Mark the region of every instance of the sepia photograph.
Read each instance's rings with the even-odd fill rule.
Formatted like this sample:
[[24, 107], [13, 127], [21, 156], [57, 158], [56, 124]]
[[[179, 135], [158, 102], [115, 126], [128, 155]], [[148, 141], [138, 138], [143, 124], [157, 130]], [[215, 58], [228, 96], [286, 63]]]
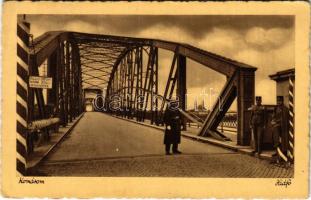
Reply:
[[[205, 15], [197, 16], [134, 15], [20, 15], [22, 25], [17, 28], [22, 33], [27, 26], [31, 34], [29, 45], [30, 49], [30, 85], [28, 95], [32, 102], [28, 102], [28, 118], [31, 122], [32, 131], [24, 142], [29, 164], [35, 175], [50, 176], [149, 176], [240, 177], [293, 177], [294, 157], [294, 120], [293, 116], [295, 72], [294, 39], [294, 16], [249, 16]], [[49, 150], [54, 145], [53, 151], [47, 155], [43, 149]], [[46, 159], [39, 163], [43, 155]], [[22, 65], [17, 69], [23, 71]]]
[[[197, 177], [211, 182], [215, 178], [225, 181], [235, 178], [251, 180], [271, 180], [274, 188], [289, 189], [298, 177], [308, 172], [302, 170], [297, 148], [297, 137], [308, 137], [297, 131], [296, 105], [302, 103], [308, 106], [304, 98], [296, 98], [297, 94], [305, 96], [304, 92], [297, 91], [297, 73], [302, 67], [297, 65], [297, 15], [288, 13], [268, 14], [196, 13], [188, 14], [163, 12], [145, 13], [98, 13], [20, 12], [15, 14], [16, 22], [16, 53], [11, 55], [16, 58], [16, 71], [11, 65], [11, 78], [16, 78], [16, 93], [10, 98], [16, 98], [15, 120], [16, 134], [16, 152], [15, 175], [18, 185], [46, 185], [51, 178], [85, 178], [89, 177], [116, 178], [166, 178], [180, 178], [192, 180]], [[301, 121], [307, 128], [307, 119]]]

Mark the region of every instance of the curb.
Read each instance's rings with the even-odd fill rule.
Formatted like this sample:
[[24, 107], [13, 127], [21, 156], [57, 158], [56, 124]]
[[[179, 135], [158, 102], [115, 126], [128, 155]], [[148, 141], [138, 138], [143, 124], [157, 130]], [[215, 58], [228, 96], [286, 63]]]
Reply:
[[65, 137], [69, 134], [78, 123], [83, 116], [84, 116], [84, 112], [83, 112], [67, 131], [67, 132], [62, 135], [56, 143], [52, 145], [44, 155], [32, 166], [26, 169], [29, 171], [32, 171], [34, 169], [51, 153], [58, 144], [62, 142]]
[[[198, 136], [185, 133], [181, 133], [182, 136], [188, 139], [196, 140], [201, 142], [208, 143], [223, 147], [233, 150], [237, 151], [238, 148], [237, 148], [233, 146], [228, 144], [224, 144], [218, 141], [214, 141], [213, 139], [200, 137]], [[158, 127], [151, 125], [140, 122], [139, 122], [132, 120], [124, 118], [118, 117], [120, 116], [116, 116], [110, 115], [113, 117], [127, 121], [138, 124], [148, 127], [164, 131], [164, 127]]]
[[[184, 133], [182, 131], [181, 135], [185, 138], [211, 144], [217, 146], [223, 147], [234, 151], [237, 152], [249, 155], [255, 157], [251, 152], [249, 147], [247, 146], [235, 146], [230, 144], [226, 144], [220, 141], [209, 138], [206, 138], [190, 134]], [[133, 120], [120, 117], [119, 116], [109, 115], [110, 116], [123, 120], [141, 125], [159, 130], [164, 131], [164, 127], [159, 127], [147, 124], [142, 122], [138, 122]], [[266, 160], [270, 160], [271, 158], [271, 156], [267, 154], [261, 154], [259, 157]]]

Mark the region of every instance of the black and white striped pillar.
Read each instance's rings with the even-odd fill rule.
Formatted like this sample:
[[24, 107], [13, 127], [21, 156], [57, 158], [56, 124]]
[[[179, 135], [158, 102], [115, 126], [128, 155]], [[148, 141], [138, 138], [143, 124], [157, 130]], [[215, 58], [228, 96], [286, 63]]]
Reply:
[[294, 81], [294, 76], [290, 76], [289, 79], [289, 146], [287, 154], [288, 154], [289, 161], [293, 163], [294, 159]]
[[17, 173], [20, 177], [26, 175], [27, 163], [26, 164], [27, 148], [27, 141], [28, 107], [27, 103], [28, 95], [28, 87], [29, 67], [28, 63], [29, 57], [28, 53], [30, 24], [24, 21], [17, 22], [17, 93], [16, 110], [17, 114], [16, 129], [17, 132], [16, 137], [16, 144], [17, 154], [16, 161]]

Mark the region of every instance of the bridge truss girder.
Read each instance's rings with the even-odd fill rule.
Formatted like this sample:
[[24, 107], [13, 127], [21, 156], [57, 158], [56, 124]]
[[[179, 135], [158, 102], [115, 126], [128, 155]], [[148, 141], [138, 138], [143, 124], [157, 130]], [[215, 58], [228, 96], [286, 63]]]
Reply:
[[[53, 92], [60, 98], [51, 100], [59, 104], [57, 108], [64, 125], [71, 119], [71, 112], [76, 109], [82, 112], [83, 93], [82, 89], [101, 88], [105, 90], [105, 106], [109, 105], [109, 101], [119, 95], [120, 110], [107, 110], [129, 118], [135, 117], [139, 121], [143, 121], [147, 118], [157, 125], [162, 124], [162, 114], [168, 102], [172, 99], [174, 92], [180, 101], [180, 110], [186, 111], [186, 58], [193, 60], [226, 76], [227, 82], [220, 96], [221, 101], [216, 102], [200, 130], [199, 135], [206, 136], [210, 135], [219, 139], [226, 139], [216, 130], [218, 125], [235, 98], [237, 98], [238, 108], [238, 144], [243, 145], [249, 144], [250, 132], [248, 125], [249, 114], [247, 110], [254, 101], [254, 75], [256, 68], [220, 56], [194, 47], [189, 45], [159, 40], [102, 35], [71, 32], [48, 32], [36, 39], [33, 44], [36, 50], [31, 56], [31, 62], [33, 66], [37, 66], [49, 57], [51, 65], [55, 65], [55, 56], [57, 60], [57, 73], [52, 71], [50, 76], [55, 76], [56, 83], [52, 85], [59, 88]], [[158, 49], [164, 49], [174, 52], [174, 56], [164, 95], [160, 95], [158, 91], [158, 64], [159, 58]], [[148, 58], [147, 66], [143, 66], [144, 56], [147, 52]], [[41, 102], [40, 90], [34, 90], [38, 99]], [[71, 100], [79, 98], [77, 105], [70, 105]], [[146, 112], [148, 107], [152, 108], [150, 113]], [[46, 117], [42, 108], [42, 116]], [[63, 80], [70, 80], [68, 83]], [[35, 68], [32, 73], [35, 74]]]
[[[67, 40], [61, 41], [58, 40], [56, 46], [44, 60], [40, 56], [41, 51], [37, 51], [35, 46], [30, 46], [30, 59], [29, 76], [39, 76], [39, 67], [46, 59], [47, 63], [47, 76], [52, 78], [52, 88], [47, 90], [47, 97], [45, 102], [42, 89], [29, 88], [28, 100], [28, 120], [32, 121], [40, 119], [46, 119], [52, 117], [56, 117], [60, 118], [60, 125], [65, 126], [83, 112], [82, 105], [83, 100], [82, 89], [82, 82], [80, 57], [77, 45], [66, 37]], [[35, 109], [35, 97], [38, 105], [39, 116], [37, 116]], [[51, 106], [49, 110], [47, 110], [47, 106]]]

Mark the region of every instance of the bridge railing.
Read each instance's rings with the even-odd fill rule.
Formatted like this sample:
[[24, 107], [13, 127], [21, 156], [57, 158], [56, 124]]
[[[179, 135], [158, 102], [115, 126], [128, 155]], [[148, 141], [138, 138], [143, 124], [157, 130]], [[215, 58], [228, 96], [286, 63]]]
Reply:
[[[235, 112], [229, 112], [227, 113], [226, 113], [219, 125], [218, 128], [221, 132], [223, 132], [227, 130], [230, 130], [230, 132], [237, 132], [237, 127], [238, 123], [237, 118], [237, 113]], [[194, 114], [202, 120], [203, 120], [207, 117], [208, 113], [208, 112], [204, 111], [206, 112], [189, 112], [187, 113], [192, 113]], [[187, 120], [187, 125], [190, 127], [198, 127], [196, 128], [202, 127], [202, 123], [196, 123], [188, 119]]]

